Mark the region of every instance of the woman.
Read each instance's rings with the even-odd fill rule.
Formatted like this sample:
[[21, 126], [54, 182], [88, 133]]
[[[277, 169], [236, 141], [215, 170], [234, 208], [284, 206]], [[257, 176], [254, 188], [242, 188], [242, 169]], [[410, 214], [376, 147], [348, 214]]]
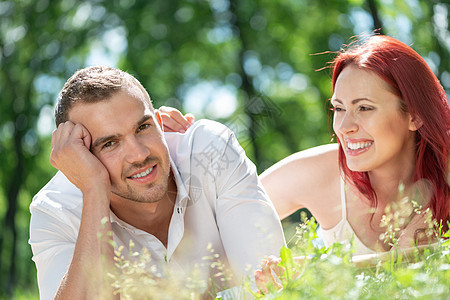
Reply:
[[[352, 47], [338, 55], [333, 62], [333, 74], [332, 78], [333, 94], [331, 101], [334, 113], [333, 127], [338, 143], [316, 147], [291, 155], [273, 166], [261, 175], [261, 179], [281, 218], [286, 217], [300, 208], [306, 207], [320, 224], [326, 247], [335, 242], [349, 243], [352, 238], [356, 254], [368, 254], [387, 251], [392, 247], [393, 243], [379, 238], [386, 231], [381, 222], [386, 208], [406, 195], [410, 201], [419, 202], [424, 209], [429, 207], [435, 220], [442, 223], [444, 230], [448, 230], [449, 211], [448, 156], [450, 145], [450, 111], [447, 97], [441, 85], [424, 60], [410, 47], [391, 37], [375, 35], [359, 46]], [[416, 243], [425, 243], [429, 241], [418, 234], [428, 227], [424, 214], [413, 214], [412, 209], [407, 212], [396, 243], [400, 247], [409, 247]], [[178, 117], [165, 118], [169, 127], [176, 123], [185, 125], [186, 121]], [[176, 115], [168, 108], [167, 115]]]
[[[372, 37], [359, 47], [354, 47], [338, 55], [333, 63], [332, 87], [334, 92], [331, 102], [334, 111], [333, 128], [339, 144], [324, 146], [297, 153], [278, 163], [262, 175], [262, 181], [282, 218], [301, 207], [309, 209], [323, 229], [325, 245], [329, 245], [336, 241], [348, 241], [353, 235], [357, 255], [388, 250], [392, 244], [381, 241], [378, 237], [387, 229], [379, 226], [386, 207], [399, 198], [399, 187], [401, 183], [411, 198], [418, 189], [421, 195], [415, 199], [425, 208], [430, 207], [436, 221], [443, 220], [444, 230], [449, 219], [449, 187], [446, 181], [449, 144], [450, 115], [447, 97], [442, 87], [423, 59], [408, 46], [392, 38], [378, 35]], [[403, 230], [397, 241], [400, 247], [410, 246], [412, 241], [416, 241], [416, 230], [426, 227], [422, 216], [416, 216]]]

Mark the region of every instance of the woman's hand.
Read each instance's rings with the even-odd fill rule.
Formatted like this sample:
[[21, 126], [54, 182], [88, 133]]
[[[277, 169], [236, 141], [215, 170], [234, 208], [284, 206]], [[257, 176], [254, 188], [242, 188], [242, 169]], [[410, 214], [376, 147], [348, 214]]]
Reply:
[[282, 285], [279, 282], [279, 278], [284, 272], [284, 268], [277, 265], [281, 262], [281, 258], [273, 256], [269, 256], [268, 258], [263, 260], [262, 263], [261, 268], [255, 271], [255, 281], [257, 286], [259, 290], [262, 294], [268, 293], [270, 291], [278, 290], [282, 289]]
[[163, 128], [164, 132], [178, 132], [183, 133], [195, 122], [195, 118], [192, 114], [188, 113], [184, 116], [180, 111], [176, 109], [171, 107], [162, 106], [155, 112], [160, 115], [163, 122]]

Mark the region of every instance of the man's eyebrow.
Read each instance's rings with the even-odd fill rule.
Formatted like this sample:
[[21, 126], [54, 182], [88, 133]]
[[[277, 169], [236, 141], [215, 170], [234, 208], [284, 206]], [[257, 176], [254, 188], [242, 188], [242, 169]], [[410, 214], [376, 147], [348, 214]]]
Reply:
[[[364, 98], [357, 98], [353, 100], [352, 100], [351, 104], [356, 104], [361, 101], [365, 100], [370, 102], [374, 102], [374, 101], [368, 98], [362, 97]], [[333, 98], [332, 97], [331, 102], [337, 102], [341, 104], [343, 104], [343, 101], [339, 99], [335, 98]]]
[[148, 120], [153, 118], [153, 115], [147, 114], [145, 115], [137, 122], [137, 126], [138, 126], [147, 121], [148, 121]]

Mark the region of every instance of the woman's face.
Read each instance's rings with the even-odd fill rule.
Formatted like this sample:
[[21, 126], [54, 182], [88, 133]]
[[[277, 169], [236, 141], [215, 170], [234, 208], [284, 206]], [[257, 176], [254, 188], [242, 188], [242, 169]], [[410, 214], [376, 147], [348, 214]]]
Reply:
[[334, 108], [333, 128], [339, 139], [343, 148], [348, 166], [350, 170], [359, 172], [370, 171], [381, 168], [402, 168], [407, 164], [413, 163], [415, 149], [414, 140], [414, 133], [415, 127], [409, 114], [400, 110], [400, 98], [392, 92], [392, 88], [386, 82], [373, 72], [351, 65], [344, 68], [336, 81], [334, 94], [331, 101]]

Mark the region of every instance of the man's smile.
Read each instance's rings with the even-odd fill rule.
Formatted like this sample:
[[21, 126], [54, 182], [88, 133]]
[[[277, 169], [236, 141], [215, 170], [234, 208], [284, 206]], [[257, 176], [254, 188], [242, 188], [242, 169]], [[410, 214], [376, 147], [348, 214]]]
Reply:
[[128, 180], [139, 183], [148, 183], [155, 180], [157, 175], [157, 164], [151, 166], [147, 166], [138, 170], [132, 174], [133, 175], [127, 177]]
[[133, 179], [136, 178], [140, 178], [146, 176], [151, 173], [151, 172], [153, 169], [153, 167], [151, 167], [149, 168], [143, 172], [137, 174], [129, 177]]

